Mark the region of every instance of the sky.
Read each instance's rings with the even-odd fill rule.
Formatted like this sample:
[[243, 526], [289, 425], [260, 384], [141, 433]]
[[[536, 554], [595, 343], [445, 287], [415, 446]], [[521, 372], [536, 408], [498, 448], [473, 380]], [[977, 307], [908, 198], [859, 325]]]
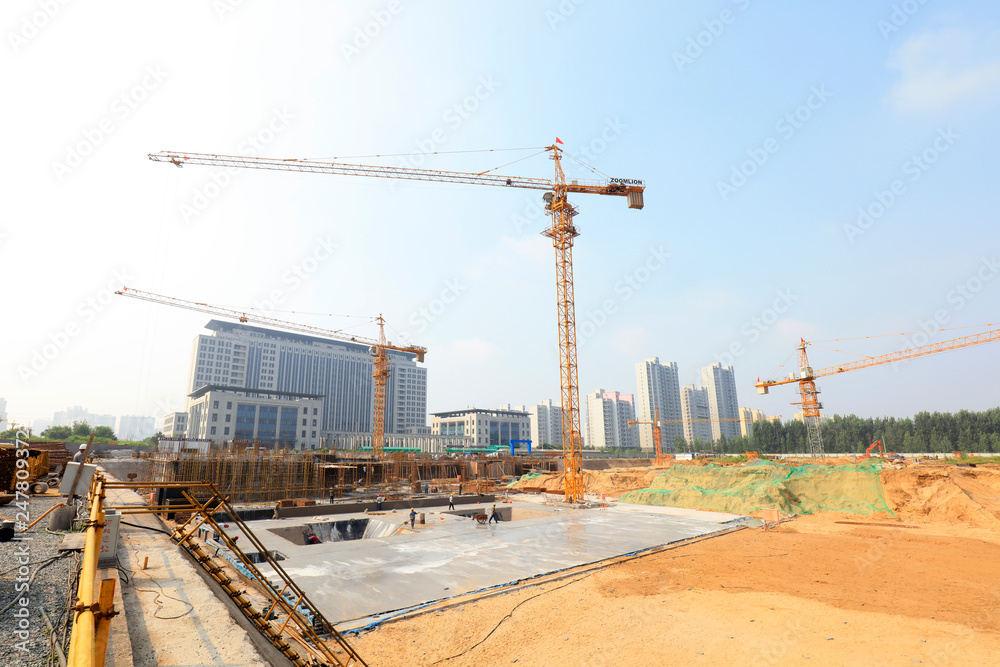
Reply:
[[[1000, 6], [990, 1], [854, 0], [806, 3], [547, 0], [503, 2], [138, 2], [75, 3], [10, 0], [4, 4], [0, 75], [5, 90], [0, 245], [4, 310], [0, 388], [12, 420], [25, 425], [76, 404], [100, 414], [157, 416], [183, 409], [192, 343], [211, 316], [113, 295], [123, 286], [374, 337], [373, 316], [384, 314], [389, 338], [427, 347], [428, 412], [559, 400], [554, 256], [538, 191], [316, 174], [174, 166], [147, 159], [157, 150], [310, 159], [551, 178], [554, 166], [543, 149], [561, 139], [567, 178], [631, 177], [646, 181], [644, 210], [628, 210], [623, 198], [579, 195], [574, 263], [580, 391], [636, 392], [635, 363], [650, 357], [678, 362], [681, 384], [700, 384], [700, 367], [717, 362], [734, 366], [740, 404], [789, 418], [797, 395], [790, 385], [758, 397], [753, 381], [773, 376], [804, 337], [814, 368], [976, 333], [999, 319], [997, 156], [1000, 152]], [[992, 375], [1000, 347], [987, 344], [818, 380], [825, 413], [907, 417], [921, 411], [983, 410], [999, 405]]]

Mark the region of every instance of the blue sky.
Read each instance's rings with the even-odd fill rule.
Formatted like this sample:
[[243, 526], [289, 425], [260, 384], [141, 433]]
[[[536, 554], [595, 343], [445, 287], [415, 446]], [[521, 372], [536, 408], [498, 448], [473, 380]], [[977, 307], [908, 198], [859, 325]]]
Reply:
[[[564, 2], [217, 2], [200, 3], [6, 4], [1, 76], [14, 97], [3, 107], [7, 130], [0, 240], [6, 310], [0, 388], [12, 418], [25, 423], [77, 403], [99, 413], [157, 415], [183, 408], [191, 343], [210, 317], [110, 296], [121, 284], [186, 299], [262, 311], [280, 318], [374, 335], [365, 319], [382, 312], [393, 337], [428, 347], [428, 411], [559, 399], [553, 255], [536, 191], [258, 171], [229, 174], [205, 167], [178, 169], [146, 159], [157, 150], [310, 158], [359, 157], [356, 162], [480, 172], [538, 152], [464, 152], [546, 146], [559, 136], [569, 152], [607, 175], [646, 180], [645, 210], [629, 210], [622, 199], [580, 195], [575, 267], [581, 391], [635, 391], [634, 363], [649, 356], [679, 363], [682, 383], [699, 383], [699, 367], [717, 361], [734, 364], [741, 404], [790, 417], [791, 386], [758, 398], [751, 383], [772, 374], [798, 343], [995, 323], [1000, 289], [997, 234], [1000, 77], [1000, 9], [990, 2]], [[986, 409], [998, 405], [990, 371], [1000, 350], [989, 344], [819, 381], [827, 413], [907, 416], [922, 410]], [[844, 352], [810, 348], [815, 367], [975, 332], [978, 328], [827, 344]], [[498, 173], [550, 178], [552, 162], [540, 155], [497, 169]], [[568, 159], [569, 178], [593, 176]]]

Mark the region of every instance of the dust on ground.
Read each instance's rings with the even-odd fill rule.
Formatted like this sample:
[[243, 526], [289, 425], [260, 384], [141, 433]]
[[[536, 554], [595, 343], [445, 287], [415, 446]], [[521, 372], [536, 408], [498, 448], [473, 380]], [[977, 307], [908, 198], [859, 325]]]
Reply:
[[[350, 640], [369, 664], [391, 667], [397, 665], [646, 665], [664, 662], [716, 665], [842, 664], [935, 665], [994, 664], [1000, 649], [1000, 555], [1000, 469], [995, 465], [968, 467], [910, 465], [880, 471], [888, 511], [865, 515], [823, 511], [782, 523], [779, 531], [748, 529], [700, 541], [564, 579], [394, 623]], [[664, 470], [631, 469], [584, 473], [588, 492], [616, 494], [650, 486], [643, 473], [658, 474]], [[562, 483], [558, 475], [528, 480], [523, 486], [539, 488]]]

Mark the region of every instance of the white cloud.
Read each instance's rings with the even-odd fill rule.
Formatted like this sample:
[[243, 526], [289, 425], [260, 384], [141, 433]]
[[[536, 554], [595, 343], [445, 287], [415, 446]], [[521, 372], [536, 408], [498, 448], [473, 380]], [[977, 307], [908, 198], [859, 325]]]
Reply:
[[895, 52], [887, 66], [900, 71], [900, 80], [889, 92], [888, 98], [896, 109], [906, 112], [934, 112], [956, 104], [985, 97], [1000, 91], [1000, 57], [985, 53], [973, 31], [951, 29], [932, 33], [927, 33], [911, 38]]

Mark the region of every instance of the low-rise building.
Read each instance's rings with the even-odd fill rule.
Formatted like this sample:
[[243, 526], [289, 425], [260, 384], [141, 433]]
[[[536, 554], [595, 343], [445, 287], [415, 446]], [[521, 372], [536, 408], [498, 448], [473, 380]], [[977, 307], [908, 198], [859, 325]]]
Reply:
[[187, 412], [174, 412], [164, 415], [162, 432], [165, 437], [170, 438], [182, 438], [186, 437], [188, 416]]
[[441, 435], [470, 437], [472, 446], [477, 448], [496, 447], [509, 447], [511, 440], [524, 440], [530, 438], [530, 418], [528, 412], [520, 410], [488, 409], [473, 408], [464, 410], [436, 413], [431, 413], [431, 426], [432, 434]]
[[321, 445], [321, 431], [323, 420], [323, 394], [305, 394], [258, 389], [250, 390], [208, 384], [189, 394], [187, 434], [188, 439], [208, 439], [217, 444], [232, 441], [255, 441], [268, 448], [318, 449]]

